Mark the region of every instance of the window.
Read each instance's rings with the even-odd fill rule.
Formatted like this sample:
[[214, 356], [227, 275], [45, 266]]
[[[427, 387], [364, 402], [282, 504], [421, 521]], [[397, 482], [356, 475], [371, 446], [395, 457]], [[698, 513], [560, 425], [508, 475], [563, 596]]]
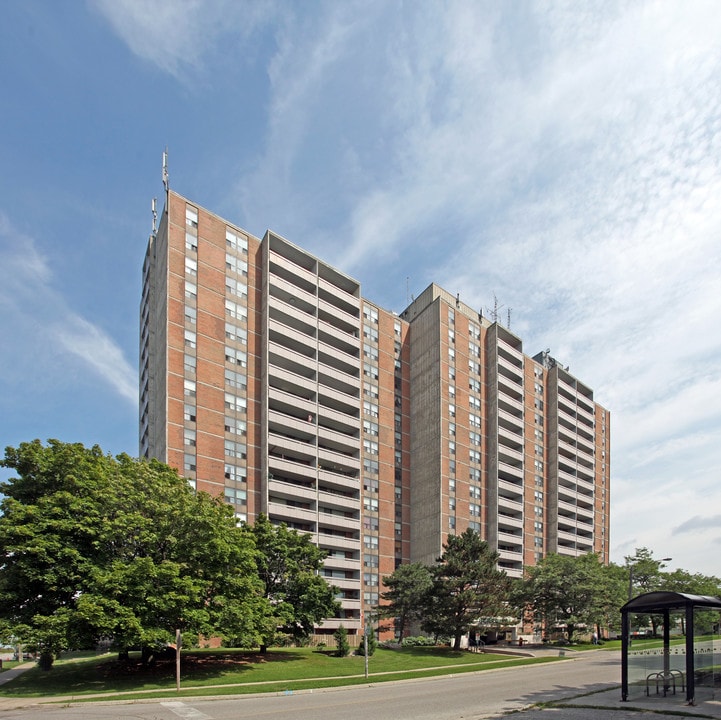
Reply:
[[449, 455], [455, 455], [456, 451], [456, 443], [453, 441], [449, 441], [448, 446]]
[[186, 231], [185, 238], [185, 242], [186, 250], [194, 253], [197, 252], [198, 242], [197, 237], [198, 236], [190, 232]]
[[453, 309], [452, 308], [448, 308], [448, 320], [449, 324], [454, 324], [455, 320], [455, 313]]
[[226, 346], [225, 349], [225, 358], [226, 362], [245, 368], [247, 365], [247, 355], [244, 351]]
[[197, 300], [197, 286], [195, 283], [185, 280], [185, 297], [192, 300]]
[[196, 447], [196, 431], [191, 429], [186, 428], [184, 431], [184, 445], [192, 447]]
[[469, 355], [479, 358], [481, 357], [480, 348], [479, 346], [472, 342], [469, 342]]
[[472, 517], [480, 517], [481, 511], [480, 505], [479, 505], [475, 503], [469, 503], [469, 515]]
[[363, 315], [364, 319], [376, 324], [378, 323], [379, 314], [377, 309], [371, 306], [366, 304], [363, 308]]
[[363, 489], [367, 492], [378, 493], [379, 483], [378, 479], [363, 477]]
[[455, 418], [456, 412], [456, 408], [455, 404], [451, 403], [450, 402], [448, 407], [449, 417], [454, 418]]
[[226, 487], [224, 494], [225, 501], [230, 504], [239, 505], [247, 505], [247, 491], [244, 489], [235, 489]]
[[363, 371], [365, 376], [372, 378], [377, 380], [379, 376], [378, 373], [378, 368], [369, 363], [364, 362], [363, 367]]
[[184, 371], [189, 374], [195, 374], [196, 370], [196, 358], [194, 355], [184, 354]]
[[367, 439], [364, 439], [363, 444], [365, 453], [373, 455], [378, 455], [379, 450], [379, 446], [377, 442], [371, 441]]
[[455, 334], [454, 330], [450, 329], [448, 331], [448, 341], [451, 345], [455, 343]]
[[226, 339], [232, 342], [237, 342], [247, 346], [247, 330], [226, 322], [225, 325], [225, 335]]
[[480, 428], [481, 426], [481, 417], [472, 413], [469, 413], [469, 425], [473, 427]]
[[226, 253], [226, 271], [234, 273], [243, 276], [247, 276], [248, 272], [248, 266], [247, 262], [233, 255]]
[[448, 347], [448, 352], [449, 362], [453, 363], [454, 361], [455, 363], [455, 349], [452, 347]]
[[186, 275], [197, 276], [197, 260], [186, 256], [185, 261], [185, 271]]
[[469, 378], [469, 389], [474, 392], [480, 394], [481, 390], [481, 386], [479, 380], [473, 378]]
[[479, 363], [469, 359], [468, 364], [469, 372], [473, 374], [478, 375], [480, 374], [480, 365]]
[[195, 325], [197, 321], [197, 308], [190, 306], [185, 306], [184, 312], [185, 322], [189, 324]]
[[470, 337], [476, 340], [480, 340], [480, 328], [472, 322], [469, 322], [468, 332]]
[[196, 409], [194, 405], [186, 404], [184, 406], [184, 420], [188, 422], [196, 422]]
[[535, 459], [537, 460], [534, 460], [534, 466], [536, 471], [540, 473], [544, 472], [543, 471], [543, 462], [540, 460]]
[[535, 521], [534, 524], [534, 531], [538, 533], [542, 533], [543, 531], [543, 523], [539, 521]]
[[198, 228], [198, 213], [197, 209], [191, 206], [186, 205], [186, 226], [193, 228]]
[[369, 459], [370, 458], [363, 458], [363, 468], [365, 473], [377, 475], [379, 471], [379, 465], [378, 461]]
[[247, 424], [245, 421], [232, 417], [225, 416], [225, 432], [241, 436], [245, 436], [247, 433]]
[[398, 321], [394, 321], [394, 334], [400, 337], [401, 333], [401, 323]]
[[363, 574], [363, 579], [364, 585], [369, 586], [378, 586], [378, 573], [373, 573], [367, 572]]
[[481, 459], [481, 455], [479, 451], [473, 450], [469, 450], [469, 461], [473, 463], [480, 463]]
[[481, 479], [481, 473], [480, 469], [476, 468], [471, 468], [469, 471], [469, 480], [472, 482], [480, 483]]
[[225, 372], [225, 381], [227, 386], [233, 388], [245, 389], [247, 386], [247, 379], [246, 374], [226, 369]]
[[379, 599], [379, 593], [375, 592], [364, 592], [364, 602], [365, 604], [374, 606], [378, 605]]
[[364, 510], [370, 512], [378, 512], [379, 503], [378, 502], [378, 498], [364, 497], [363, 502]]
[[535, 491], [534, 492], [534, 498], [536, 502], [543, 502], [543, 492], [537, 490]]
[[372, 346], [365, 342], [363, 346], [363, 351], [364, 357], [377, 361], [379, 356], [378, 349]]
[[456, 507], [456, 499], [452, 497], [450, 498], [449, 499], [449, 511], [455, 513]]
[[375, 423], [368, 420], [363, 420], [363, 429], [365, 433], [374, 436], [378, 436], [379, 432], [379, 424]]
[[186, 330], [184, 332], [184, 342], [186, 347], [192, 348], [196, 348], [196, 334], [194, 331]]
[[449, 397], [454, 398], [455, 398], [455, 386], [451, 385], [449, 385], [448, 389]]
[[377, 343], [379, 336], [378, 329], [370, 326], [364, 323], [363, 330], [363, 336], [368, 339], [372, 341]]
[[[481, 403], [480, 399], [474, 396], [469, 396], [469, 407], [473, 408], [475, 410], [480, 411], [481, 407]], [[480, 417], [479, 420], [480, 422]]]
[[448, 372], [450, 381], [451, 380], [455, 380], [456, 376], [456, 371], [454, 366], [450, 365], [449, 364]]
[[470, 528], [473, 532], [480, 533], [481, 527], [480, 528], [480, 523], [476, 521], [470, 521], [468, 524], [469, 530]]
[[196, 460], [194, 454], [185, 453], [184, 456], [184, 470], [190, 472], [196, 472]]
[[369, 382], [364, 382], [364, 396], [376, 399], [379, 397], [379, 391], [377, 386]]
[[378, 537], [373, 536], [369, 535], [364, 535], [364, 539], [363, 542], [365, 547], [370, 549], [373, 548], [378, 548]]
[[237, 251], [247, 254], [248, 250], [248, 239], [244, 235], [238, 234], [226, 228], [226, 246], [231, 249]]
[[456, 434], [456, 427], [455, 423], [449, 423], [449, 435], [451, 436], [455, 436]]
[[449, 516], [448, 521], [449, 519], [449, 529], [454, 530], [456, 527], [456, 518], [453, 516]]
[[471, 485], [470, 487], [469, 485], [469, 494], [470, 498], [475, 499], [480, 499], [481, 495], [481, 491], [480, 487]]
[[226, 292], [230, 294], [234, 295], [243, 299], [247, 299], [247, 284], [232, 278], [227, 277], [225, 282]]
[[449, 493], [451, 494], [455, 494], [456, 490], [456, 480], [453, 478], [449, 478]]
[[231, 464], [225, 464], [225, 479], [236, 482], [246, 482], [247, 478], [246, 472], [247, 473], [246, 469], [241, 467], [237, 467]]
[[196, 385], [195, 381], [185, 379], [184, 382], [184, 393], [185, 397], [189, 397], [196, 398]]
[[245, 413], [247, 409], [247, 400], [230, 393], [225, 393], [225, 409], [235, 412]]
[[247, 449], [245, 444], [233, 441], [227, 440], [225, 442], [225, 455], [228, 457], [234, 457], [242, 459], [246, 459], [247, 455]]
[[247, 308], [241, 304], [227, 299], [225, 301], [225, 309], [228, 316], [232, 318], [247, 321]]
[[481, 443], [481, 436], [479, 433], [473, 432], [469, 432], [469, 440], [470, 444], [480, 447]]
[[376, 404], [369, 401], [364, 401], [363, 406], [364, 414], [368, 415], [372, 417], [378, 417], [379, 411], [379, 406]]
[[363, 558], [363, 562], [365, 567], [378, 567], [378, 556], [373, 554], [364, 554]]

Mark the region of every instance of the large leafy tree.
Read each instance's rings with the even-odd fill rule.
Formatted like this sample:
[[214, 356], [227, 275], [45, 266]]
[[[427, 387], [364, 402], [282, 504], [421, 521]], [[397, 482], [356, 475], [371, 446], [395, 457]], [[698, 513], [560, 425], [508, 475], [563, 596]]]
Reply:
[[49, 660], [64, 648], [84, 646], [102, 637], [112, 637], [121, 652], [131, 645], [149, 646], [172, 639], [176, 630], [205, 635], [248, 634], [265, 607], [255, 568], [255, 551], [251, 537], [237, 526], [231, 509], [223, 501], [195, 491], [172, 469], [156, 461], [137, 461], [125, 455], [114, 458], [92, 448], [50, 440], [46, 446], [37, 441], [7, 449], [2, 465], [14, 469], [18, 476], [0, 485], [4, 498], [0, 507], [0, 619], [11, 632], [28, 644], [36, 645]]
[[247, 529], [255, 540], [257, 572], [261, 581], [268, 609], [260, 629], [261, 636], [261, 650], [264, 650], [278, 630], [298, 639], [306, 637], [312, 632], [314, 626], [326, 618], [337, 616], [341, 605], [334, 599], [337, 589], [328, 584], [320, 574], [325, 553], [313, 544], [310, 536], [288, 528], [284, 523], [275, 526], [263, 513]]
[[449, 535], [442, 555], [430, 569], [432, 583], [426, 595], [423, 629], [438, 635], [448, 635], [454, 639], [453, 649], [460, 649], [461, 638], [479, 619], [497, 616], [505, 612], [505, 604], [510, 584], [505, 572], [496, 568], [499, 556], [474, 530], [469, 529], [460, 535]]
[[611, 612], [609, 606], [619, 601], [608, 581], [608, 577], [597, 555], [592, 552], [578, 557], [555, 554], [546, 555], [536, 566], [526, 567], [526, 576], [516, 589], [516, 602], [522, 600], [535, 616], [549, 628], [559, 624], [565, 624], [570, 642], [578, 625], [596, 625]]
[[383, 577], [383, 583], [388, 590], [380, 595], [384, 603], [378, 608], [380, 616], [388, 618], [394, 618], [396, 633], [401, 640], [410, 623], [420, 620], [423, 614], [424, 601], [432, 583], [431, 574], [428, 567], [417, 562], [400, 565], [390, 576]]

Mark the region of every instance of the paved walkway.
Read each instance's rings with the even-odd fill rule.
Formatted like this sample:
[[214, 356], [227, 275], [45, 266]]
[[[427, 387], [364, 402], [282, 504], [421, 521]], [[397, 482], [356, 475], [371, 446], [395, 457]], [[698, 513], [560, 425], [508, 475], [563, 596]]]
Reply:
[[[611, 684], [597, 692], [576, 696], [572, 695], [553, 698], [544, 709], [531, 708], [524, 711], [524, 720], [599, 720], [607, 711], [609, 720], [639, 720], [639, 711], [653, 713], [657, 715], [682, 715], [721, 719], [721, 691], [705, 687], [697, 688], [695, 705], [687, 704], [684, 692], [666, 696], [653, 694], [646, 696], [644, 688], [632, 685], [629, 689], [629, 698], [627, 702], [622, 702], [620, 684]], [[29, 706], [75, 700], [71, 696], [61, 697], [27, 698], [0, 698], [0, 712]], [[27, 662], [0, 673], [0, 685], [10, 682], [21, 673], [35, 666], [34, 662]], [[559, 655], [558, 649], [524, 649], [524, 655]], [[565, 651], [566, 657], [572, 657], [576, 651]], [[324, 692], [321, 688], [312, 692]]]

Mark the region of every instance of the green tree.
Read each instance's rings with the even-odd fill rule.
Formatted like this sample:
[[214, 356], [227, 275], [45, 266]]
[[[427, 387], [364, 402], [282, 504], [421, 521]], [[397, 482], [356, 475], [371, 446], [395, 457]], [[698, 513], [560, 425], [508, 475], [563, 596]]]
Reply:
[[524, 580], [516, 587], [516, 602], [522, 600], [536, 619], [541, 620], [547, 629], [565, 623], [570, 643], [578, 625], [595, 625], [611, 611], [607, 604], [612, 602], [611, 587], [603, 570], [603, 566], [596, 554], [589, 553], [578, 557], [555, 554], [549, 554], [535, 566], [527, 567]]
[[505, 572], [497, 568], [499, 554], [491, 549], [473, 530], [469, 529], [460, 535], [449, 535], [442, 555], [430, 569], [432, 583], [426, 595], [424, 620], [422, 628], [437, 635], [448, 635], [454, 639], [453, 649], [460, 649], [461, 638], [478, 619], [497, 616], [506, 610], [506, 601], [510, 585], [509, 580]]
[[[625, 556], [625, 562], [628, 574], [628, 600], [639, 594], [665, 589], [665, 573], [663, 573], [664, 561], [654, 559], [652, 551], [645, 548], [637, 548], [633, 556]], [[639, 624], [651, 623], [654, 636], [657, 634], [657, 629], [662, 620], [662, 615], [636, 615]]]
[[341, 623], [333, 635], [336, 643], [335, 657], [346, 657], [350, 651], [350, 646], [347, 639], [348, 631]]
[[401, 641], [408, 627], [412, 622], [420, 620], [422, 616], [424, 600], [432, 583], [431, 574], [428, 567], [418, 562], [401, 565], [390, 575], [383, 578], [383, 584], [388, 590], [382, 593], [380, 597], [386, 604], [380, 605], [378, 610], [381, 617], [394, 618], [395, 628], [397, 636]]
[[261, 648], [263, 652], [278, 630], [288, 634], [297, 640], [308, 636], [316, 625], [326, 618], [337, 616], [341, 605], [334, 599], [338, 589], [331, 586], [318, 573], [322, 570], [325, 553], [312, 543], [310, 536], [287, 528], [285, 524], [273, 525], [265, 515], [261, 514], [252, 526], [247, 526], [247, 530], [252, 534], [258, 552], [256, 556], [257, 572], [262, 583], [269, 610], [263, 621], [261, 629]]
[[0, 485], [3, 497], [0, 520], [0, 618], [26, 644], [36, 646], [43, 656], [52, 658], [67, 647], [85, 647], [103, 637], [112, 637], [121, 652], [131, 645], [151, 646], [173, 640], [176, 629], [194, 634], [222, 634], [245, 630], [266, 607], [255, 570], [253, 539], [237, 526], [231, 509], [222, 500], [194, 491], [173, 469], [156, 461], [137, 461], [125, 455], [112, 458], [99, 449], [50, 440], [45, 447], [38, 440], [7, 449], [2, 465], [14, 469], [18, 476]]

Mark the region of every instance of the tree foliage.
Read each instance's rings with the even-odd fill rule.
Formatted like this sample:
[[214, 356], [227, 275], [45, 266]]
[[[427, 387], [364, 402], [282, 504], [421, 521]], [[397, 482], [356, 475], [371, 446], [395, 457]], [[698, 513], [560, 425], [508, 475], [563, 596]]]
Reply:
[[591, 626], [598, 625], [612, 610], [612, 606], [618, 602], [618, 587], [611, 584], [597, 555], [591, 552], [577, 557], [555, 554], [548, 555], [535, 566], [526, 568], [525, 580], [517, 586], [516, 602], [522, 601], [538, 620], [542, 621], [547, 629], [565, 624], [570, 642], [578, 625]]
[[395, 628], [398, 638], [402, 640], [410, 624], [421, 619], [423, 615], [426, 596], [432, 584], [431, 574], [428, 567], [417, 561], [399, 566], [391, 575], [383, 578], [383, 583], [388, 590], [380, 595], [385, 604], [378, 608], [380, 616], [388, 618], [394, 618]]
[[478, 619], [498, 616], [506, 612], [505, 605], [510, 585], [509, 580], [505, 572], [496, 568], [499, 556], [474, 530], [469, 529], [460, 535], [449, 535], [442, 555], [430, 569], [432, 583], [425, 596], [423, 629], [436, 635], [446, 635], [453, 638], [453, 649], [460, 649], [461, 638]]
[[336, 616], [341, 608], [335, 599], [336, 589], [331, 586], [318, 574], [323, 566], [324, 552], [312, 544], [310, 536], [288, 529], [285, 524], [274, 525], [262, 513], [248, 530], [254, 539], [258, 552], [256, 556], [257, 572], [262, 584], [264, 597], [268, 600], [268, 611], [260, 627], [262, 648], [268, 645], [278, 629], [297, 640], [308, 636], [316, 625], [326, 618]]
[[112, 638], [120, 651], [132, 645], [146, 646], [172, 641], [176, 629], [202, 635], [248, 632], [263, 607], [252, 538], [237, 526], [231, 509], [221, 500], [194, 491], [174, 470], [156, 461], [144, 462], [122, 455], [112, 458], [99, 449], [50, 440], [45, 447], [38, 440], [7, 449], [2, 465], [15, 470], [18, 476], [0, 485], [4, 498], [0, 507], [0, 619], [14, 635], [51, 658], [67, 647], [83, 647], [102, 638]]

